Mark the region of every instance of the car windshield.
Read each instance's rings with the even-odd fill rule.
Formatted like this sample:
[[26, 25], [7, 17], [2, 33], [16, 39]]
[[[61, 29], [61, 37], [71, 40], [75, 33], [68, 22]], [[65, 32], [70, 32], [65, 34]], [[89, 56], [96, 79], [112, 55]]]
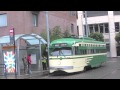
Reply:
[[72, 49], [70, 48], [55, 48], [51, 53], [52, 56], [65, 56], [72, 55]]

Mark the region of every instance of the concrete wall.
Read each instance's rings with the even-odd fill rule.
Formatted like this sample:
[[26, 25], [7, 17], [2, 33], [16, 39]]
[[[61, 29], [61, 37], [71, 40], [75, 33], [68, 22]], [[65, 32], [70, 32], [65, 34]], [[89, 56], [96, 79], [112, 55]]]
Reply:
[[77, 24], [79, 28], [79, 37], [85, 35], [82, 33], [84, 33], [83, 29], [84, 31], [83, 22], [83, 12], [82, 11], [78, 11], [78, 17]]
[[[113, 11], [108, 11], [108, 15], [104, 16], [97, 16], [91, 17], [87, 17], [87, 23], [90, 24], [94, 24], [105, 23], [109, 23], [109, 29], [110, 33], [104, 33], [103, 36], [104, 34], [104, 39], [109, 39], [110, 41], [110, 52], [108, 52], [108, 56], [114, 57], [118, 56], [116, 54], [116, 47], [115, 34], [116, 34], [115, 29], [114, 22], [120, 22], [120, 15], [115, 15], [114, 16]], [[83, 22], [83, 25], [85, 25], [85, 20], [83, 17], [82, 20], [83, 21], [79, 20], [80, 19], [82, 18], [80, 16], [79, 19], [77, 19], [81, 22], [79, 22], [77, 22], [80, 27], [82, 26], [82, 23], [80, 23]], [[83, 28], [81, 28], [80, 31], [83, 31], [81, 29]], [[80, 11], [78, 12], [82, 12], [82, 13], [84, 12]]]
[[110, 40], [110, 49], [111, 57], [116, 57], [117, 56], [116, 51], [116, 46], [115, 35], [115, 31], [114, 20], [113, 11], [108, 11], [109, 25], [109, 29], [110, 33], [109, 31], [110, 35], [109, 34], [110, 38], [109, 36]]

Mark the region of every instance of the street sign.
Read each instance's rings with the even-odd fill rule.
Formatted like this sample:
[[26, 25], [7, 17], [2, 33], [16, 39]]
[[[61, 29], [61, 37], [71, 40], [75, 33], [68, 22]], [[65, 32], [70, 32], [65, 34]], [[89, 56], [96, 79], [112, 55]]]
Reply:
[[9, 33], [10, 37], [10, 43], [13, 44], [14, 44], [14, 28], [10, 29]]

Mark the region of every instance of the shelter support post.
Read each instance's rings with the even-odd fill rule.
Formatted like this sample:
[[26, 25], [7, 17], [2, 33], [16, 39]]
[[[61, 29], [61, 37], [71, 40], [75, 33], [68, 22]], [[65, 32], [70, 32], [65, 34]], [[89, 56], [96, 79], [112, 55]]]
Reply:
[[17, 60], [16, 58], [17, 62], [17, 68], [18, 76], [20, 76], [20, 64], [19, 61], [20, 63], [19, 58], [19, 45], [20, 47], [19, 42], [20, 42], [18, 38], [17, 43]]
[[40, 42], [41, 40], [39, 38], [39, 47], [40, 59], [40, 70], [43, 71], [42, 63], [42, 59], [41, 50], [41, 43]]
[[[0, 64], [4, 64], [3, 52], [2, 51], [2, 45], [0, 43]], [[4, 68], [2, 68], [2, 74], [4, 74]]]

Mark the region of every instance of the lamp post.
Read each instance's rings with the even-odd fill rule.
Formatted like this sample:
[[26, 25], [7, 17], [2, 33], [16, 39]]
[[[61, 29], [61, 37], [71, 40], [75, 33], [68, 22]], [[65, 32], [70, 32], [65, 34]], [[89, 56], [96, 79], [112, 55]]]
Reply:
[[48, 58], [47, 56], [48, 62], [47, 61], [48, 66], [48, 70], [49, 68], [49, 50], [50, 40], [49, 33], [49, 29], [48, 16], [48, 11], [45, 11], [46, 19], [46, 27], [47, 39], [47, 52], [48, 56], [47, 54]]

